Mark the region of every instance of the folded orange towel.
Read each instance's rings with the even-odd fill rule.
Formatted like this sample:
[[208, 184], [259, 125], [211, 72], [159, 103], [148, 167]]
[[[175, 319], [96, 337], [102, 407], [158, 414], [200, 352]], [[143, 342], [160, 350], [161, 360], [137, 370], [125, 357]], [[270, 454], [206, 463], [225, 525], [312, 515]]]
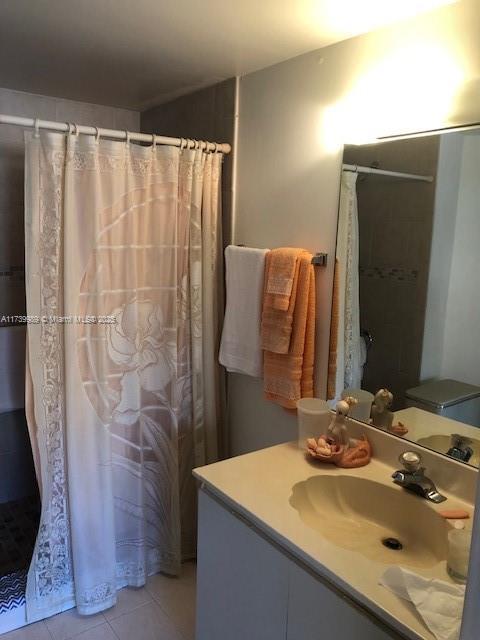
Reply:
[[294, 248], [280, 248], [270, 251], [267, 255], [265, 265], [265, 278], [261, 328], [261, 343], [262, 349], [277, 353], [285, 354], [289, 351], [295, 305], [298, 278], [299, 260], [303, 250]]
[[[291, 299], [295, 294], [292, 323], [291, 337], [287, 353], [277, 353], [266, 349], [264, 355], [264, 390], [266, 398], [288, 409], [295, 409], [297, 400], [303, 397], [313, 397], [313, 379], [315, 336], [315, 285], [314, 270], [311, 263], [312, 255], [302, 250], [299, 254], [292, 290]], [[266, 279], [264, 307], [269, 304]]]

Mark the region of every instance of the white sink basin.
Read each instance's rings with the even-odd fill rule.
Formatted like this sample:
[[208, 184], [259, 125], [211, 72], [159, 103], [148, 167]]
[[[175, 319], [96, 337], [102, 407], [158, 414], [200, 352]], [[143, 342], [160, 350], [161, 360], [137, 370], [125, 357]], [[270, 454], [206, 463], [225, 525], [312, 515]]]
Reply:
[[[316, 475], [294, 485], [289, 503], [297, 510], [302, 521], [326, 539], [339, 547], [357, 552], [376, 562], [388, 564], [398, 564], [414, 567], [431, 567], [446, 559], [448, 525], [429, 502], [400, 488], [362, 478], [338, 474], [334, 475]], [[382, 541], [392, 538], [400, 542], [403, 548], [395, 550], [386, 546]]]
[[[451, 446], [451, 439], [450, 435], [433, 435], [421, 438], [417, 440], [417, 444], [421, 445], [427, 448], [432, 449], [438, 452], [446, 454]], [[470, 446], [474, 452], [468, 463], [473, 466], [479, 467], [480, 459], [480, 443], [478, 440], [471, 438], [471, 442]]]

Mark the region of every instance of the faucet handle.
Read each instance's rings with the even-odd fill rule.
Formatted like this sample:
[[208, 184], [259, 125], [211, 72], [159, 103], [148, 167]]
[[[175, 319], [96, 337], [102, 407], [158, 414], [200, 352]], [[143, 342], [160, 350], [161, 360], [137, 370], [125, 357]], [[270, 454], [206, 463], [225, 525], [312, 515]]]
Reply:
[[414, 473], [420, 470], [421, 466], [422, 459], [420, 455], [416, 452], [412, 451], [404, 451], [399, 457], [400, 462], [407, 471]]

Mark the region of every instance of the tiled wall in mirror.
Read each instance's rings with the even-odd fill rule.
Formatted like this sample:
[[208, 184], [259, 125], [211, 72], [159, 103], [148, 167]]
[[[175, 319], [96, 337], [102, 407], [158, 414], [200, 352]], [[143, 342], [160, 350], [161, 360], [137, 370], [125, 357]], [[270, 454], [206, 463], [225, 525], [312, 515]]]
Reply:
[[344, 150], [339, 211], [328, 389], [330, 400], [347, 395], [357, 396], [360, 402], [353, 410], [353, 416], [367, 420], [397, 435], [478, 467], [480, 460], [480, 296], [478, 292], [477, 275], [480, 265], [480, 131], [473, 130], [359, 146], [346, 146]]

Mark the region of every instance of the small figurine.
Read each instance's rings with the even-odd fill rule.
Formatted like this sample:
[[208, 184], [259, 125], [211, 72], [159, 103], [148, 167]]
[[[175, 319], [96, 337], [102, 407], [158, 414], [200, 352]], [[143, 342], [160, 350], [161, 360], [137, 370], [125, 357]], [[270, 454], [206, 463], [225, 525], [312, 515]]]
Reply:
[[349, 440], [348, 431], [346, 426], [346, 422], [351, 406], [357, 403], [356, 399], [350, 396], [336, 403], [336, 415], [333, 417], [327, 430], [327, 434], [328, 440], [340, 446], [347, 448], [349, 447]]
[[393, 422], [394, 415], [390, 408], [393, 402], [393, 394], [388, 389], [384, 388], [379, 390], [375, 395], [374, 402], [372, 406], [371, 415], [373, 425], [385, 430], [391, 430]]
[[370, 444], [364, 435], [359, 439], [349, 439], [346, 423], [351, 406], [357, 403], [357, 399], [350, 396], [336, 403], [336, 412], [329, 425], [326, 435], [321, 435], [318, 439], [310, 437], [307, 441], [307, 453], [313, 458], [319, 461], [334, 464], [339, 467], [352, 468], [364, 466], [370, 462], [372, 453]]

